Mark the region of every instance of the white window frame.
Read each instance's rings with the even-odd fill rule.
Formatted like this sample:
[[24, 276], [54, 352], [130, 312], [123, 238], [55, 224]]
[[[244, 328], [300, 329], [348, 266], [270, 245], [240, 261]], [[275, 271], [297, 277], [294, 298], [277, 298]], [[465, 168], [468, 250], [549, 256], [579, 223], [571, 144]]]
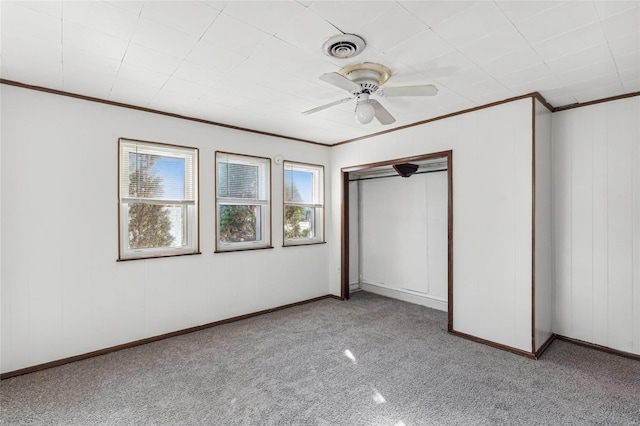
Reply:
[[[199, 191], [198, 187], [199, 165], [199, 152], [198, 148], [121, 138], [119, 142], [118, 169], [119, 219], [119, 260], [128, 260], [194, 254], [199, 253]], [[192, 186], [189, 195], [185, 194], [185, 199], [169, 199], [137, 198], [128, 196], [129, 172], [129, 155], [133, 152], [185, 159], [185, 185], [188, 181]], [[181, 206], [185, 209], [183, 229], [185, 241], [183, 245], [176, 247], [140, 248], [134, 249], [128, 247], [129, 237], [129, 213], [128, 206], [132, 203], [136, 203], [175, 206]]]
[[[324, 166], [292, 161], [284, 161], [283, 164], [283, 246], [292, 246], [316, 244], [321, 244], [325, 242], [324, 223]], [[313, 227], [314, 228], [313, 237], [301, 238], [286, 238], [285, 230], [286, 206], [296, 206], [313, 209], [314, 214]], [[285, 183], [285, 170], [290, 170], [308, 172], [313, 173], [313, 181], [312, 185], [313, 199], [311, 203], [295, 202], [284, 201], [287, 197], [284, 195]]]
[[[216, 151], [215, 156], [215, 185], [216, 207], [216, 244], [215, 242], [216, 252], [224, 252], [272, 248], [271, 241], [271, 162], [270, 158]], [[257, 239], [254, 241], [232, 242], [222, 242], [220, 236], [220, 207], [226, 205], [260, 206], [260, 216], [256, 219], [259, 224]], [[259, 190], [257, 191], [259, 195], [257, 199], [218, 197], [218, 163], [225, 162], [249, 165], [258, 167], [258, 180]]]

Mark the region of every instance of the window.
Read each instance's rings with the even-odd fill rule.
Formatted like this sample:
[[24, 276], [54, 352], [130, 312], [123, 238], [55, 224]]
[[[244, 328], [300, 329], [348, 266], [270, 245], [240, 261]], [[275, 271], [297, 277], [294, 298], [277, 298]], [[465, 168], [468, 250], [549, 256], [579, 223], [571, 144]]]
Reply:
[[323, 166], [304, 164], [284, 161], [284, 246], [291, 245], [311, 244], [324, 242], [323, 218], [324, 188]]
[[216, 152], [216, 190], [217, 234], [216, 251], [227, 251], [266, 248], [271, 248], [270, 231], [271, 227], [270, 216], [270, 184], [271, 164], [269, 158], [246, 156], [220, 152]]
[[199, 249], [198, 240], [198, 149], [131, 140], [119, 139], [119, 260], [167, 256], [198, 253]]

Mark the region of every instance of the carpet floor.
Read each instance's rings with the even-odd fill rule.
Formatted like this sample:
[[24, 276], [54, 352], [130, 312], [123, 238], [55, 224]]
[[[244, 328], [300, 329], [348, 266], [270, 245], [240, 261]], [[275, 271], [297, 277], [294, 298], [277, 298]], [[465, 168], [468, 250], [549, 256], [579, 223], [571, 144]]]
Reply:
[[538, 362], [450, 335], [446, 331], [447, 313], [359, 291], [347, 302], [327, 299], [10, 379], [0, 382], [1, 424], [6, 425], [383, 425], [395, 426], [426, 425], [640, 425], [640, 362], [559, 341], [554, 342]]

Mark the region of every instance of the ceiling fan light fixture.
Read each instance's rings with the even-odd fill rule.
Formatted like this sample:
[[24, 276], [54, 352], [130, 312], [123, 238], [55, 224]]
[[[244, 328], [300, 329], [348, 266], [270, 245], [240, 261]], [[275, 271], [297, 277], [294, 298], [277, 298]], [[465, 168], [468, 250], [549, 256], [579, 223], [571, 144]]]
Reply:
[[373, 119], [375, 115], [375, 111], [373, 106], [370, 102], [367, 94], [363, 94], [358, 97], [358, 101], [356, 106], [355, 115], [355, 120], [360, 124], [366, 124], [370, 123]]

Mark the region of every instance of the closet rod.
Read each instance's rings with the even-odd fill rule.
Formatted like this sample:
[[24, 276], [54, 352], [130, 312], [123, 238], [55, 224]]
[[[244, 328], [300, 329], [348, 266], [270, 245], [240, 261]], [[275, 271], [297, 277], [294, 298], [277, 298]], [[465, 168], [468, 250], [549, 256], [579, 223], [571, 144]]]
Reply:
[[[396, 174], [394, 175], [382, 176], [368, 177], [356, 179], [349, 179], [349, 182], [353, 182], [357, 181], [368, 180], [384, 178], [401, 177], [400, 175]], [[447, 171], [447, 169], [441, 169], [439, 170], [432, 170], [417, 172], [412, 175], [431, 173]]]

